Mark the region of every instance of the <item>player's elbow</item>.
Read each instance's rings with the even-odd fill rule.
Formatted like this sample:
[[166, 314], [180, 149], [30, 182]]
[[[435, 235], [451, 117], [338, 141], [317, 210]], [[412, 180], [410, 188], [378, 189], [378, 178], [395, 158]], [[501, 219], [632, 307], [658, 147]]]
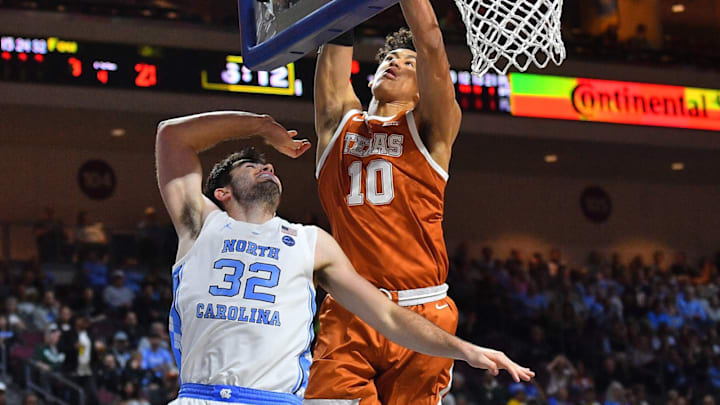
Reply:
[[164, 143], [168, 141], [171, 136], [172, 129], [172, 125], [171, 120], [166, 120], [159, 122], [156, 131], [156, 141], [159, 143]]
[[172, 146], [187, 146], [194, 148], [187, 136], [184, 136], [184, 131], [182, 131], [179, 123], [175, 120], [169, 119], [160, 122], [157, 127], [156, 134], [156, 148], [161, 145]]

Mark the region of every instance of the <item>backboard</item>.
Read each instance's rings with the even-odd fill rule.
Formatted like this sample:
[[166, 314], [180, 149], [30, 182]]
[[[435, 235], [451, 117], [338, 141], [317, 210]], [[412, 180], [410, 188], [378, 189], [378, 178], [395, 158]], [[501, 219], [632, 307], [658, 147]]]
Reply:
[[242, 54], [245, 66], [252, 70], [271, 70], [294, 61], [316, 49], [321, 45], [358, 25], [398, 2], [398, 0], [238, 0], [242, 43]]

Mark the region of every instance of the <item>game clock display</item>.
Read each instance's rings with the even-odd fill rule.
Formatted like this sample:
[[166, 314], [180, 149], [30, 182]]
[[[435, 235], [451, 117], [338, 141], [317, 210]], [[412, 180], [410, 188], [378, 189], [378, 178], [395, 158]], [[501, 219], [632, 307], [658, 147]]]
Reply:
[[[311, 101], [315, 62], [313, 58], [305, 58], [270, 71], [252, 71], [243, 65], [242, 57], [231, 53], [140, 44], [136, 45], [74, 40], [56, 37], [30, 37], [0, 34], [0, 81], [150, 91], [219, 94], [239, 94], [291, 98]], [[451, 78], [455, 84], [458, 101], [464, 110], [509, 113], [509, 88], [507, 76], [488, 74], [478, 78], [465, 71], [450, 70]], [[375, 72], [376, 64], [353, 61], [352, 81], [359, 98], [366, 102], [372, 97], [368, 84]]]

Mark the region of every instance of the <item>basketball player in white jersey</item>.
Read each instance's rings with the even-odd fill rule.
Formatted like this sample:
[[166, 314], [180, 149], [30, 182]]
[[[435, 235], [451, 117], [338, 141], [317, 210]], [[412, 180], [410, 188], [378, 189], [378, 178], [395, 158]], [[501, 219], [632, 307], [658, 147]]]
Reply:
[[398, 306], [355, 272], [349, 261], [332, 237], [317, 227], [292, 224], [274, 215], [283, 189], [272, 165], [251, 148], [229, 156], [212, 169], [203, 194], [201, 166], [197, 154], [222, 141], [259, 136], [279, 151], [295, 159], [310, 148], [309, 141], [293, 139], [296, 131], [288, 131], [270, 117], [243, 112], [215, 112], [168, 120], [159, 124], [156, 147], [157, 173], [160, 191], [179, 238], [177, 261], [173, 269], [174, 300], [170, 318], [171, 341], [182, 382], [176, 405], [224, 403], [261, 404], [302, 404], [311, 358], [309, 349], [313, 336], [315, 281], [324, 287], [336, 300], [393, 341], [423, 353], [463, 360], [473, 366], [488, 369], [494, 374], [505, 368], [516, 381], [531, 379], [535, 374], [511, 361], [501, 352], [476, 346], [452, 336], [418, 315]]

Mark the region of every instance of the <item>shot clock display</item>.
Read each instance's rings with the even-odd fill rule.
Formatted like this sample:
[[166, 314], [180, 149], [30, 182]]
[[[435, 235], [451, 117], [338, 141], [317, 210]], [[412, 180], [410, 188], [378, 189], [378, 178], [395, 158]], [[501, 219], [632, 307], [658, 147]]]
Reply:
[[[0, 33], [0, 81], [152, 91], [219, 94], [240, 94], [295, 98], [311, 100], [315, 60], [306, 58], [271, 71], [252, 71], [245, 67], [241, 56], [232, 53], [138, 44], [123, 44], [92, 41], [82, 41], [56, 37], [29, 37]], [[459, 102], [463, 110], [510, 113], [508, 76], [488, 74], [480, 78], [474, 77], [467, 71], [451, 70], [451, 78], [455, 84]], [[367, 83], [375, 72], [376, 64], [353, 62], [352, 81], [359, 98], [367, 102], [372, 97]]]

